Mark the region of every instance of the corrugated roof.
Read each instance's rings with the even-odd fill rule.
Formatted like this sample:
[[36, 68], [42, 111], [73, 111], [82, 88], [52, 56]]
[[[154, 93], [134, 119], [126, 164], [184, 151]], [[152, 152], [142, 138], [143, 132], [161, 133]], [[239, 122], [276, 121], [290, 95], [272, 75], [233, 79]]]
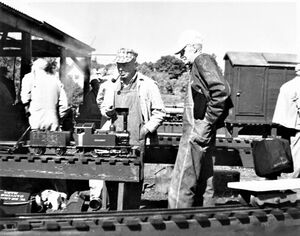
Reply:
[[298, 63], [300, 63], [297, 54], [272, 53], [254, 52], [227, 52], [224, 57], [224, 60], [230, 60], [230, 62], [234, 65], [256, 66], [273, 66], [294, 67]]
[[[66, 48], [73, 51], [78, 53], [87, 54], [95, 50], [95, 49], [75, 38], [44, 21], [39, 20], [20, 11], [15, 8], [8, 5], [0, 1], [0, 22], [21, 31], [28, 32], [33, 36], [41, 37], [44, 40]], [[43, 35], [44, 37], [40, 36]]]

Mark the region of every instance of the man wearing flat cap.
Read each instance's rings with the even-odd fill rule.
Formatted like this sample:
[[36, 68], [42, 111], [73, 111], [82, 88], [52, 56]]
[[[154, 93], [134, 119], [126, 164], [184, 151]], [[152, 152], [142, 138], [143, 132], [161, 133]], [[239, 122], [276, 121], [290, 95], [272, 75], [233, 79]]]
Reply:
[[[213, 205], [213, 162], [211, 156], [208, 155], [207, 149], [214, 144], [217, 126], [221, 124], [228, 110], [227, 103], [230, 92], [229, 86], [223, 77], [214, 58], [210, 55], [202, 53], [202, 49], [203, 41], [200, 34], [194, 30], [188, 30], [183, 32], [178, 41], [178, 46], [174, 54], [179, 54], [181, 60], [190, 67], [189, 82], [187, 86], [185, 100], [183, 119], [183, 133], [181, 138], [168, 194], [168, 202], [170, 208], [184, 208], [202, 205], [207, 206]], [[203, 204], [201, 201], [203, 197]]]
[[[156, 82], [150, 78], [138, 72], [136, 66], [136, 58], [138, 55], [133, 49], [121, 48], [118, 52], [114, 62], [116, 62], [119, 75], [118, 79], [114, 80], [115, 86], [112, 86], [106, 90], [103, 101], [101, 105], [101, 114], [109, 119], [113, 119], [117, 118], [114, 123], [116, 125], [116, 129], [121, 131], [124, 127], [120, 116], [116, 116], [115, 108], [123, 107], [129, 108], [127, 129], [130, 135], [130, 145], [139, 147], [141, 151], [141, 156], [143, 156], [143, 149], [146, 142], [152, 144], [158, 141], [157, 133], [157, 129], [164, 119], [165, 114], [165, 110], [159, 89]], [[127, 192], [128, 196], [124, 198], [129, 200], [124, 203], [124, 209], [131, 209], [139, 207], [143, 180], [139, 183], [125, 183], [125, 195]], [[116, 198], [111, 196], [115, 192], [110, 190], [110, 186], [109, 185], [114, 183], [108, 183], [107, 186], [108, 192], [110, 199], [110, 204], [116, 203]], [[116, 207], [111, 205], [110, 208], [113, 209]]]

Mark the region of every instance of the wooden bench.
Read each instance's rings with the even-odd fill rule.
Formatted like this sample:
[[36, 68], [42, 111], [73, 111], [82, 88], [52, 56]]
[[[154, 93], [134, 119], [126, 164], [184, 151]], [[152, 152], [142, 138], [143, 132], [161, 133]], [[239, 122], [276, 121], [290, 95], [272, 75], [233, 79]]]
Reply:
[[288, 179], [266, 180], [244, 181], [238, 182], [229, 182], [227, 186], [233, 189], [239, 190], [241, 196], [246, 203], [251, 203], [251, 196], [254, 196], [255, 203], [259, 205], [263, 205], [265, 203], [278, 204], [288, 202], [294, 203], [299, 199], [300, 195], [298, 196], [297, 192], [292, 190], [300, 190], [300, 178], [294, 178], [292, 179]]
[[291, 179], [287, 179], [267, 180], [245, 181], [237, 182], [229, 182], [228, 185], [229, 188], [238, 189], [242, 190], [259, 192], [274, 191], [280, 191], [287, 190], [300, 189], [300, 178], [295, 178]]

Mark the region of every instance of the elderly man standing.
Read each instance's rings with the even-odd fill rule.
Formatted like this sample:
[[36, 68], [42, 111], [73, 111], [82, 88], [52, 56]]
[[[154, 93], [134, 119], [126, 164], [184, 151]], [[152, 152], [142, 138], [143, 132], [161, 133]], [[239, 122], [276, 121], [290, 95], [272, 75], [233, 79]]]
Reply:
[[295, 68], [296, 76], [291, 80], [283, 84], [280, 89], [275, 108], [272, 122], [280, 125], [285, 128], [285, 132], [290, 140], [290, 145], [292, 154], [294, 171], [293, 173], [289, 174], [289, 177], [294, 178], [300, 178], [300, 63]]
[[63, 117], [66, 114], [68, 107], [67, 97], [62, 84], [59, 79], [58, 75], [55, 72], [55, 68], [53, 63], [50, 63], [43, 59], [37, 59], [33, 63], [31, 72], [25, 75], [22, 81], [21, 96], [21, 100], [28, 109], [29, 119], [29, 123], [32, 129], [36, 129], [49, 130], [54, 131], [59, 129], [59, 118]]
[[203, 205], [208, 206], [213, 205], [213, 162], [209, 155], [205, 155], [208, 147], [214, 145], [217, 123], [222, 122], [223, 117], [226, 112], [226, 101], [230, 94], [229, 86], [224, 79], [213, 57], [207, 54], [202, 53], [202, 39], [199, 33], [193, 30], [184, 31], [178, 41], [179, 45], [175, 54], [179, 54], [181, 60], [190, 66], [190, 76], [185, 99], [183, 119], [183, 132], [171, 180], [168, 196], [169, 208], [183, 208], [190, 207], [201, 204], [199, 200], [202, 196], [202, 191], [206, 191], [203, 195]]
[[[115, 60], [119, 74], [119, 78], [115, 80], [115, 86], [112, 86], [105, 91], [103, 102], [101, 104], [101, 114], [111, 119], [115, 119], [116, 117], [115, 105], [118, 104], [123, 107], [127, 107], [129, 111], [128, 118], [128, 124], [127, 129], [130, 134], [130, 145], [135, 146], [139, 146], [143, 155], [143, 149], [145, 142], [152, 143], [157, 142], [157, 129], [164, 119], [165, 114], [165, 110], [158, 86], [155, 81], [138, 72], [136, 66], [136, 57], [139, 55], [132, 49], [121, 48], [118, 52]], [[138, 208], [140, 203], [142, 185], [143, 181], [139, 183], [126, 183], [125, 188], [125, 194], [128, 194], [124, 198], [129, 200], [124, 203], [124, 209], [129, 209]], [[107, 183], [108, 192], [110, 199], [110, 204], [114, 204], [116, 201], [116, 196], [112, 195], [116, 192], [109, 187], [115, 183]], [[121, 124], [117, 119], [116, 122], [116, 129], [122, 129]], [[111, 210], [116, 207], [111, 205]], [[100, 97], [96, 98], [101, 101]]]

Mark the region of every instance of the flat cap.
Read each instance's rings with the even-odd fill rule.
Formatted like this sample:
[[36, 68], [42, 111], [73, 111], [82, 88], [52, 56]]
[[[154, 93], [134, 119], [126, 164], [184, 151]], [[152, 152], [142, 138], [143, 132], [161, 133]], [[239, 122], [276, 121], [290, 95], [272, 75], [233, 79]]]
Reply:
[[133, 49], [123, 48], [121, 48], [117, 53], [117, 55], [115, 59], [115, 62], [118, 63], [127, 63], [131, 61], [137, 57], [138, 56], [138, 52], [137, 54]]

